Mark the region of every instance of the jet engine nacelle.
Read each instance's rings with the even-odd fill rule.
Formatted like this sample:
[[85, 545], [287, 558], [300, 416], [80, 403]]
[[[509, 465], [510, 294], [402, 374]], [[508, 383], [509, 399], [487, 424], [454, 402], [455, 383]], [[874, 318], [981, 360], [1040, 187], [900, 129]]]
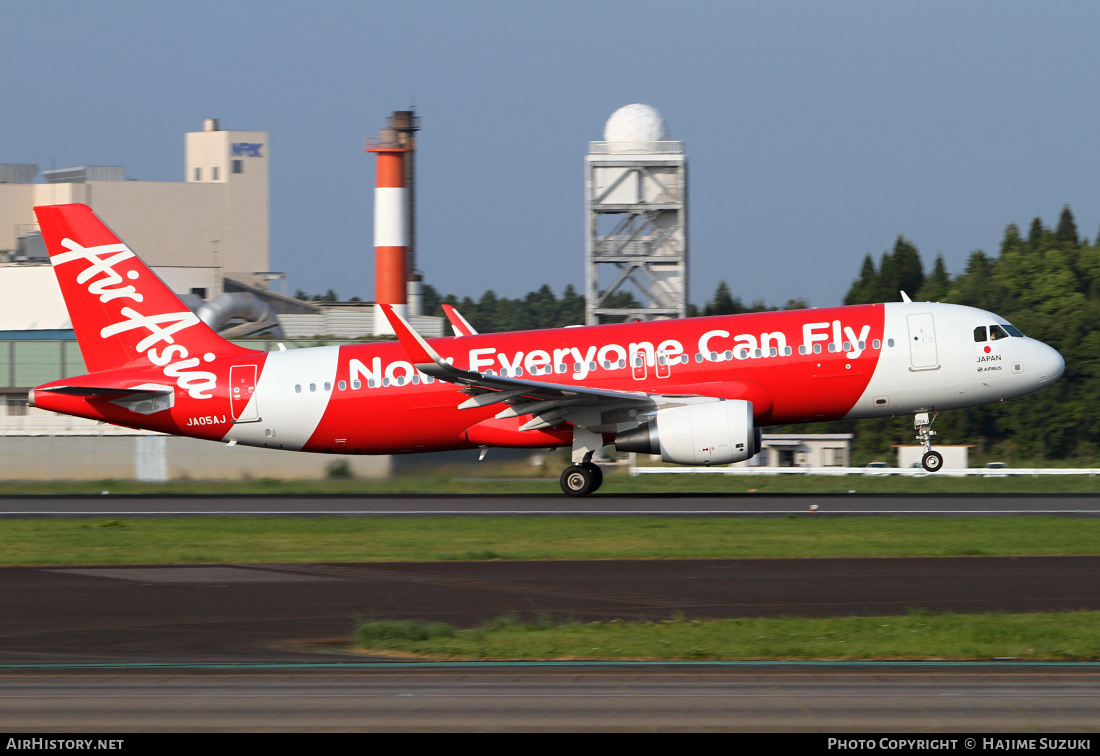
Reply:
[[751, 402], [740, 400], [722, 401], [688, 405], [659, 410], [653, 418], [637, 428], [616, 434], [614, 442], [618, 450], [661, 455], [665, 462], [689, 465], [719, 465], [746, 460], [760, 450], [760, 431], [753, 426], [753, 408]]

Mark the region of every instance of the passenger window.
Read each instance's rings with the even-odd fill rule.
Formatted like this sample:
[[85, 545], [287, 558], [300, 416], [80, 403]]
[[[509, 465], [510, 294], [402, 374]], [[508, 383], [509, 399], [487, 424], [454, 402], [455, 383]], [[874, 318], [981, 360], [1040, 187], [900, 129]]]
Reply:
[[991, 340], [998, 340], [1009, 337], [1008, 333], [998, 325], [992, 325], [989, 329]]
[[987, 341], [987, 329], [985, 326], [981, 326], [974, 329], [974, 342], [983, 342]]

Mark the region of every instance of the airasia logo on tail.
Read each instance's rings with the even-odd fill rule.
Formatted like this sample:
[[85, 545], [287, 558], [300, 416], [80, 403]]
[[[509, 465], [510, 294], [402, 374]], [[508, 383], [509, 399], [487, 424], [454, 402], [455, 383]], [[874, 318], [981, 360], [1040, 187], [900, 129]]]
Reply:
[[[210, 392], [216, 388], [216, 376], [213, 372], [192, 370], [201, 364], [199, 357], [190, 357], [186, 347], [175, 342], [174, 335], [199, 323], [199, 317], [190, 311], [186, 311], [145, 315], [129, 306], [122, 306], [119, 313], [124, 319], [103, 327], [99, 336], [105, 338], [141, 328], [149, 333], [135, 345], [136, 351], [145, 355], [150, 362], [162, 368], [164, 375], [175, 379], [176, 385], [195, 399], [212, 399]], [[113, 268], [116, 264], [136, 256], [127, 246], [121, 243], [85, 247], [66, 237], [60, 244], [70, 251], [51, 256], [51, 262], [55, 267], [78, 260], [90, 263], [74, 280], [104, 304], [116, 299], [127, 299], [140, 304], [144, 299], [132, 284], [124, 285], [124, 278]], [[139, 270], [129, 270], [124, 276], [132, 282], [140, 277]], [[215, 354], [207, 352], [201, 359], [206, 362], [213, 362]], [[158, 350], [160, 344], [168, 345]]]

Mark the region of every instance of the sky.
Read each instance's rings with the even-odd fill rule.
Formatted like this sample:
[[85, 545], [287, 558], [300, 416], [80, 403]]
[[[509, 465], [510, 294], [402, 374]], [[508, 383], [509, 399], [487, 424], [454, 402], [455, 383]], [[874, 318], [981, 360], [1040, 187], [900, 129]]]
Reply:
[[1008, 223], [1026, 229], [1036, 215], [1051, 226], [1069, 204], [1082, 234], [1094, 240], [1100, 228], [1100, 99], [1092, 89], [1100, 84], [1100, 5], [1094, 2], [781, 0], [496, 2], [487, 0], [258, 2], [234, 0], [52, 2], [4, 0], [0, 7], [6, 59], [0, 74], [0, 161], [50, 166], [123, 165], [136, 180], [183, 181], [183, 133], [201, 130], [203, 118], [218, 118], [222, 128], [269, 131], [271, 268], [288, 273], [288, 289], [373, 298], [373, 157], [363, 153], [364, 139], [377, 134], [390, 112], [414, 107], [423, 121], [418, 144], [418, 259], [426, 281], [441, 292], [477, 298], [487, 289], [514, 298], [548, 283], [557, 292], [584, 283], [584, 155], [616, 108], [640, 101], [658, 109], [689, 160], [690, 300], [702, 305], [725, 279], [736, 297], [778, 304], [800, 297], [814, 306], [839, 305], [868, 252], [878, 258], [902, 235], [918, 247], [928, 271], [938, 253], [956, 274], [974, 249], [996, 253]]

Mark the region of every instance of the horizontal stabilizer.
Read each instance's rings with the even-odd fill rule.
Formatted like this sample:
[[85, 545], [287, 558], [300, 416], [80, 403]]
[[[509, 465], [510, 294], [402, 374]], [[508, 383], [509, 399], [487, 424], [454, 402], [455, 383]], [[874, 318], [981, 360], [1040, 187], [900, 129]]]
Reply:
[[[28, 397], [28, 404], [36, 407], [35, 394], [45, 393], [104, 400], [133, 412], [148, 415], [174, 407], [174, 391], [172, 387], [159, 384], [149, 383], [127, 387], [104, 385], [97, 386], [81, 385], [62, 385], [39, 387], [31, 390]], [[84, 379], [94, 379], [94, 376], [83, 376]]]
[[162, 387], [152, 390], [146, 387], [134, 387], [130, 388], [120, 387], [65, 386], [54, 386], [52, 387], [39, 388], [35, 391], [56, 393], [64, 395], [92, 397], [120, 396], [138, 393], [148, 394], [152, 396], [167, 395], [172, 393], [172, 388]]

